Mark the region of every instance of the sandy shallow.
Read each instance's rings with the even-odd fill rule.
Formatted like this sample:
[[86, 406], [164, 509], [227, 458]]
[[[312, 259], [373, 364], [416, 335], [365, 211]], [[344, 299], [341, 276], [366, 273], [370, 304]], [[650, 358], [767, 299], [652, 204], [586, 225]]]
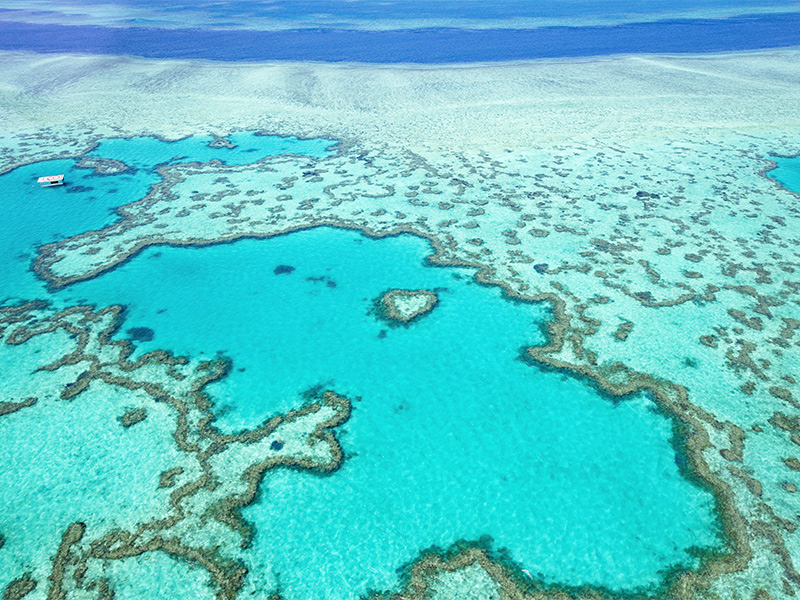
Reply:
[[[359, 229], [377, 236], [407, 230], [432, 239], [439, 262], [479, 266], [485, 280], [501, 284], [513, 295], [550, 299], [556, 308], [552, 347], [532, 355], [533, 360], [590, 377], [610, 392], [643, 387], [658, 395], [661, 408], [691, 430], [689, 450], [693, 472], [716, 490], [728, 530], [731, 554], [681, 578], [670, 594], [676, 597], [707, 597], [708, 589], [725, 597], [784, 597], [800, 589], [795, 466], [800, 442], [799, 276], [800, 262], [800, 198], [763, 176], [771, 155], [800, 153], [800, 51], [699, 57], [629, 57], [580, 61], [433, 68], [303, 64], [225, 65], [99, 57], [0, 54], [5, 73], [0, 83], [0, 171], [50, 157], [79, 155], [102, 136], [158, 135], [169, 139], [197, 133], [224, 135], [243, 129], [341, 140], [339, 154], [325, 159], [282, 157], [244, 166], [188, 165], [165, 168], [162, 181], [145, 200], [129, 207], [122, 223], [45, 247], [37, 264], [38, 273], [58, 285], [100, 274], [148, 244], [205, 244], [247, 236], [270, 236], [323, 223]], [[486, 572], [512, 598], [518, 585], [483, 555], [472, 553], [445, 563], [431, 559], [432, 572], [473, 565], [459, 575], [444, 575], [434, 588], [445, 591], [459, 580], [485, 579]], [[232, 209], [214, 203], [233, 189], [242, 195]], [[189, 198], [197, 185], [208, 194], [203, 207]], [[288, 184], [283, 177], [305, 170], [312, 173]]]
[[[0, 52], [4, 73], [0, 86], [0, 124], [5, 132], [35, 131], [44, 127], [78, 129], [117, 134], [153, 133], [171, 137], [206, 131], [225, 133], [238, 128], [286, 132], [313, 137], [327, 137], [409, 149], [442, 148], [450, 151], [519, 149], [570, 140], [627, 140], [668, 134], [672, 137], [710, 132], [789, 133], [800, 122], [800, 53], [795, 51], [707, 57], [628, 57], [566, 62], [536, 62], [520, 64], [431, 67], [310, 64], [230, 65], [87, 56], [42, 56]], [[78, 131], [63, 132], [75, 139], [81, 137]]]

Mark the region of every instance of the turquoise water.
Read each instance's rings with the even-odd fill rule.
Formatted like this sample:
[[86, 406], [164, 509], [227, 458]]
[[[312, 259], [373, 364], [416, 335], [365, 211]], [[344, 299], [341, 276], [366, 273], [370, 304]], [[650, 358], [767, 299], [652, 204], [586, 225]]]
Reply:
[[[102, 277], [70, 286], [57, 294], [64, 302], [82, 298], [99, 304], [124, 303], [129, 307], [125, 328], [150, 327], [154, 338], [140, 345], [142, 350], [161, 348], [197, 355], [221, 352], [233, 359], [232, 376], [209, 389], [220, 410], [219, 427], [230, 430], [252, 426], [278, 412], [299, 406], [301, 391], [321, 383], [355, 399], [355, 411], [340, 436], [348, 457], [342, 469], [328, 478], [287, 470], [268, 474], [260, 500], [244, 511], [259, 529], [250, 556], [250, 585], [265, 593], [279, 579], [286, 600], [349, 598], [373, 588], [397, 588], [397, 569], [432, 545], [446, 547], [463, 538], [474, 540], [487, 533], [518, 562], [550, 583], [604, 585], [615, 589], [657, 586], [661, 570], [677, 563], [693, 564], [684, 549], [718, 544], [711, 496], [680, 477], [670, 442], [671, 426], [645, 396], [614, 404], [581, 381], [530, 367], [518, 360], [520, 346], [544, 342], [540, 327], [549, 317], [546, 307], [503, 300], [499, 289], [475, 284], [467, 270], [426, 267], [427, 241], [410, 236], [373, 240], [351, 231], [321, 228], [266, 240], [250, 240], [204, 248], [151, 248]], [[433, 312], [408, 328], [390, 328], [369, 313], [374, 299], [387, 288], [437, 289], [441, 300]], [[290, 273], [274, 274], [279, 265], [295, 267]]]
[[[18, 298], [39, 297], [43, 292], [41, 284], [30, 271], [30, 266], [35, 257], [37, 246], [93, 229], [100, 228], [116, 220], [114, 208], [139, 199], [149, 186], [158, 180], [157, 174], [140, 172], [101, 177], [94, 174], [93, 170], [78, 168], [75, 160], [56, 160], [20, 167], [0, 177], [0, 188], [3, 198], [0, 222], [0, 284], [0, 302]], [[64, 173], [68, 186], [41, 189], [36, 183], [37, 176]]]
[[204, 163], [217, 160], [229, 165], [250, 164], [265, 157], [292, 154], [320, 158], [329, 154], [329, 149], [337, 142], [327, 139], [302, 139], [291, 137], [264, 135], [248, 131], [234, 133], [226, 138], [234, 147], [214, 147], [209, 144], [215, 139], [211, 136], [192, 136], [177, 141], [167, 142], [151, 137], [123, 138], [114, 138], [102, 140], [95, 149], [89, 152], [88, 156], [103, 158], [125, 157], [118, 159], [133, 167], [150, 170], [156, 165], [167, 163], [199, 162]]
[[[235, 149], [210, 149], [210, 135], [171, 143], [149, 138], [103, 140], [89, 155], [120, 160], [133, 169], [104, 177], [67, 159], [23, 167], [1, 176], [7, 218], [0, 220], [1, 298], [46, 298], [61, 306], [84, 302], [127, 305], [126, 320], [118, 336], [139, 338], [138, 352], [161, 348], [195, 356], [225, 355], [233, 359], [231, 376], [210, 386], [221, 429], [231, 431], [256, 426], [268, 417], [301, 406], [303, 391], [321, 384], [354, 399], [353, 417], [338, 432], [348, 459], [330, 478], [291, 470], [267, 473], [260, 498], [243, 512], [258, 528], [253, 547], [247, 551], [249, 592], [260, 596], [280, 586], [286, 600], [350, 598], [374, 589], [398, 589], [398, 570], [427, 548], [490, 536], [492, 549], [507, 548], [509, 557], [550, 584], [607, 586], [612, 589], [653, 589], [670, 566], [697, 564], [687, 549], [720, 544], [712, 496], [681, 478], [671, 442], [671, 425], [644, 395], [615, 404], [579, 380], [532, 367], [519, 360], [520, 347], [545, 342], [541, 327], [550, 317], [547, 306], [508, 301], [497, 288], [477, 285], [470, 270], [426, 266], [429, 242], [409, 235], [375, 240], [351, 231], [321, 228], [266, 240], [249, 240], [201, 248], [151, 247], [110, 273], [49, 293], [28, 269], [37, 245], [113, 222], [117, 206], [141, 198], [158, 179], [158, 163], [217, 159], [239, 164], [278, 154], [299, 153], [318, 158], [330, 153], [331, 140], [300, 140], [242, 133], [231, 137]], [[154, 489], [158, 473], [174, 462], [168, 413], [148, 416], [146, 424], [122, 431], [116, 422], [126, 403], [124, 392], [92, 389], [80, 403], [41, 404], [0, 420], [16, 468], [2, 470], [0, 499], [8, 506], [0, 530], [7, 539], [0, 570], [9, 577], [52, 557], [64, 526], [75, 519], [89, 519], [91, 527], [128, 526], [164, 509], [168, 492], [139, 496], [135, 490]], [[374, 300], [389, 288], [435, 289], [441, 300], [433, 312], [408, 327], [390, 327], [372, 314]], [[161, 577], [161, 561], [144, 559], [113, 567], [122, 598], [160, 587], [158, 583], [126, 588], [125, 573], [143, 569]], [[30, 371], [49, 350], [26, 345], [28, 364], [3, 354], [3, 362]], [[33, 185], [36, 175], [65, 172], [69, 186], [43, 190]], [[36, 433], [18, 436], [23, 424]]]
[[[94, 386], [76, 402], [53, 401], [58, 392], [48, 389], [47, 380], [60, 379], [60, 374], [32, 373], [49, 355], [43, 343], [37, 340], [20, 347], [2, 345], [0, 349], [0, 375], [3, 381], [3, 401], [22, 389], [8, 389], [9, 368], [18, 373], [24, 369], [31, 374], [23, 397], [38, 396], [43, 400], [33, 407], [0, 418], [0, 439], [3, 445], [0, 466], [0, 532], [6, 540], [0, 552], [0, 588], [23, 573], [35, 569], [49, 574], [48, 565], [57, 551], [63, 533], [71, 522], [84, 521], [88, 524], [87, 536], [98, 536], [115, 527], [130, 529], [137, 523], [158, 517], [169, 511], [168, 491], [155, 494], [159, 473], [173, 465], [180, 455], [171, 435], [175, 420], [167, 409], [150, 412], [146, 421], [130, 429], [122, 428], [117, 419], [132, 402], [130, 393], [119, 388]], [[47, 581], [41, 578], [37, 590], [47, 591]]]
[[800, 193], [800, 156], [794, 157], [778, 157], [774, 159], [776, 163], [776, 167], [768, 172], [768, 175], [780, 183], [787, 189]]
[[[62, 160], [46, 161], [20, 167], [0, 177], [2, 200], [0, 226], [0, 304], [13, 299], [37, 297], [43, 293], [42, 286], [29, 270], [38, 246], [89, 230], [101, 228], [117, 220], [115, 208], [145, 197], [151, 186], [161, 180], [155, 168], [164, 163], [219, 160], [230, 165], [251, 163], [266, 157], [284, 154], [298, 154], [318, 158], [329, 154], [334, 141], [322, 139], [305, 140], [289, 137], [259, 135], [252, 132], [239, 132], [228, 137], [236, 148], [211, 148], [212, 136], [194, 136], [170, 143], [153, 137], [103, 139], [87, 156], [120, 160], [132, 168], [126, 172], [113, 175], [98, 175], [91, 169], [77, 167], [79, 160]], [[64, 173], [67, 186], [42, 189], [35, 183], [38, 176]]]

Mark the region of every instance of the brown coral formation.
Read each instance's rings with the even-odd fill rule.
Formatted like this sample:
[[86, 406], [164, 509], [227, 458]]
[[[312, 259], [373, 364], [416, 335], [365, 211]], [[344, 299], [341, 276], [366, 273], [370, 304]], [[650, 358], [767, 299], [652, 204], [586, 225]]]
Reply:
[[18, 402], [12, 401], [0, 402], [0, 417], [16, 412], [24, 408], [32, 406], [36, 403], [37, 399], [32, 397]]
[[93, 169], [97, 175], [116, 175], [130, 170], [130, 168], [122, 162], [117, 160], [104, 158], [90, 157], [85, 156], [77, 163], [76, 167], [82, 168]]
[[147, 413], [146, 409], [142, 408], [137, 408], [125, 412], [120, 418], [120, 422], [122, 426], [128, 428], [142, 421], [147, 417]]
[[[239, 558], [227, 556], [216, 547], [183, 541], [215, 523], [227, 527], [231, 536], [238, 536], [243, 546], [248, 544], [253, 533], [249, 524], [241, 516], [240, 510], [255, 500], [263, 474], [272, 468], [298, 468], [322, 473], [333, 471], [341, 465], [345, 455], [331, 430], [350, 418], [350, 400], [329, 391], [320, 391], [311, 403], [298, 410], [271, 419], [258, 428], [235, 434], [223, 434], [214, 427], [213, 405], [203, 389], [226, 374], [230, 366], [225, 360], [194, 362], [159, 350], [130, 361], [133, 347], [130, 341], [111, 339], [120, 326], [122, 307], [114, 306], [99, 310], [81, 305], [56, 313], [41, 302], [0, 308], [0, 344], [21, 345], [34, 338], [62, 330], [68, 332], [71, 346], [64, 349], [63, 357], [40, 368], [55, 373], [67, 365], [85, 367], [77, 381], [65, 383], [66, 397], [80, 402], [80, 394], [95, 382], [146, 393], [155, 403], [169, 405], [176, 419], [173, 440], [192, 468], [190, 473], [180, 466], [161, 474], [160, 487], [173, 489], [169, 496], [170, 511], [155, 520], [141, 523], [131, 530], [113, 530], [89, 539], [86, 524], [78, 521], [68, 526], [51, 566], [47, 595], [51, 600], [63, 600], [76, 590], [103, 592], [110, 598], [114, 594], [102, 572], [102, 563], [159, 551], [194, 564], [208, 572], [219, 598], [235, 598], [247, 572]], [[285, 438], [284, 427], [300, 423], [306, 437], [295, 441], [293, 451], [271, 451], [271, 441]], [[250, 448], [250, 459], [230, 467], [238, 471], [221, 473], [218, 458], [241, 447]], [[6, 593], [17, 596], [32, 584], [23, 578], [15, 581]], [[139, 412], [131, 417], [133, 421], [142, 416]]]
[[3, 600], [21, 600], [36, 588], [37, 582], [30, 577], [30, 574], [26, 574], [10, 582], [5, 588], [2, 595]]
[[379, 299], [381, 316], [390, 322], [409, 323], [432, 311], [438, 302], [438, 295], [431, 291], [422, 289], [414, 290], [395, 289], [385, 292]]

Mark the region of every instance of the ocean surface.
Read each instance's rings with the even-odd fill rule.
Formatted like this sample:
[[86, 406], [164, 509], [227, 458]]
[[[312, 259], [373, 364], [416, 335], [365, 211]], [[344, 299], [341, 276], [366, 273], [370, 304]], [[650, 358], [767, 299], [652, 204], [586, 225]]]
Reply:
[[106, 27], [94, 25], [64, 25], [0, 21], [0, 49], [46, 53], [79, 53], [123, 55], [165, 59], [199, 59], [219, 61], [303, 61], [440, 64], [445, 63], [508, 61], [548, 58], [572, 58], [620, 54], [729, 52], [800, 46], [800, 13], [770, 13], [712, 19], [675, 19], [604, 26], [479, 29], [457, 28], [431, 28], [388, 30], [361, 30], [330, 28], [267, 31], [200, 28], [191, 29], [139, 27]]
[[[522, 0], [380, 0], [288, 0], [278, 3], [267, 0], [231, 0], [224, 2], [186, 2], [182, 0], [117, 0], [114, 4], [117, 13], [124, 14], [126, 9], [133, 8], [141, 9], [153, 15], [153, 21], [185, 18], [186, 14], [204, 13], [213, 26], [245, 27], [253, 20], [266, 17], [275, 22], [317, 22], [325, 18], [341, 22], [404, 21], [412, 17], [416, 19], [434, 19], [439, 18], [485, 20], [494, 19], [557, 18], [576, 19], [646, 16], [657, 18], [662, 15], [693, 12], [757, 10], [767, 8], [790, 8], [797, 4], [792, 0], [601, 0], [586, 1], [540, 0], [533, 2]], [[65, 17], [70, 13], [82, 13], [85, 18], [107, 5], [106, 0], [8, 0], [1, 11], [10, 14], [27, 10], [41, 14], [58, 13]]]
[[[498, 288], [476, 284], [472, 270], [429, 266], [430, 242], [409, 235], [374, 240], [352, 231], [323, 227], [273, 238], [204, 247], [152, 247], [102, 276], [49, 292], [26, 270], [37, 244], [110, 223], [115, 206], [143, 195], [158, 180], [157, 164], [217, 159], [233, 164], [288, 152], [320, 158], [331, 152], [332, 140], [299, 140], [242, 133], [232, 137], [237, 149], [209, 148], [210, 136], [170, 143], [151, 138], [103, 140], [88, 156], [115, 159], [131, 167], [127, 172], [105, 176], [65, 160], [28, 165], [0, 176], [0, 185], [22, 204], [8, 208], [31, 217], [2, 220], [5, 301], [26, 296], [49, 300], [57, 306], [123, 304], [127, 313], [117, 336], [136, 340], [137, 352], [161, 349], [197, 357], [223, 356], [232, 360], [231, 375], [209, 387], [220, 430], [235, 432], [302, 405], [304, 390], [320, 385], [354, 399], [353, 416], [338, 434], [345, 452], [344, 466], [330, 478], [286, 469], [267, 473], [259, 499], [243, 513], [257, 528], [253, 545], [246, 553], [249, 588], [265, 594], [280, 586], [286, 600], [350, 598], [375, 589], [398, 589], [398, 571], [426, 549], [481, 539], [490, 551], [500, 551], [545, 584], [654, 591], [671, 568], [697, 566], [699, 554], [723, 543], [711, 493], [683, 478], [671, 423], [645, 394], [614, 401], [580, 379], [536, 368], [520, 360], [521, 347], [543, 344], [549, 306], [509, 300]], [[114, 420], [125, 394], [101, 394], [0, 420], [0, 432], [16, 468], [0, 470], [0, 501], [11, 508], [0, 516], [0, 529], [9, 541], [0, 556], [0, 571], [17, 572], [23, 565], [46, 561], [59, 534], [73, 520], [93, 513], [92, 527], [130, 525], [119, 517], [133, 506], [149, 515], [166, 509], [147, 494], [130, 495], [156, 486], [150, 479], [175, 455], [165, 425], [151, 419], [131, 437]], [[393, 288], [434, 290], [441, 300], [432, 312], [407, 327], [392, 327], [375, 315], [375, 300]], [[5, 348], [4, 368], [33, 369], [43, 348], [34, 343], [26, 353]], [[143, 584], [121, 566], [113, 583], [121, 597], [134, 597]], [[65, 171], [70, 185], [47, 190], [31, 187], [36, 174]], [[171, 569], [151, 566], [148, 577], [160, 578]]]
[[433, 27], [444, 25], [472, 28], [510, 28], [564, 25], [580, 26], [658, 21], [680, 18], [724, 18], [738, 15], [774, 12], [798, 12], [797, 3], [792, 0], [584, 0], [566, 2], [558, 0], [539, 0], [535, 2], [524, 0], [355, 0], [289, 0], [278, 2], [267, 0], [235, 0], [199, 3], [180, 0], [120, 0], [111, 5], [105, 0], [6, 0], [0, 10], [0, 19], [36, 23], [89, 24], [119, 27], [282, 30], [323, 28], [377, 30]]

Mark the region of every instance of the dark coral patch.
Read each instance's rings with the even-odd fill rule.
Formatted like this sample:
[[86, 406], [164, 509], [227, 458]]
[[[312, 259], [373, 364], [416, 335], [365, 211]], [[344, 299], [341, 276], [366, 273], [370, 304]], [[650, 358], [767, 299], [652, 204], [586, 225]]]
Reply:
[[142, 408], [136, 408], [125, 412], [120, 418], [120, 421], [123, 426], [127, 428], [132, 426], [142, 421], [146, 418], [147, 414], [146, 409]]
[[290, 274], [295, 270], [295, 267], [288, 265], [278, 265], [273, 271], [275, 275]]
[[66, 193], [82, 193], [92, 191], [94, 190], [94, 188], [80, 185], [74, 185], [76, 186], [71, 186], [67, 188]]
[[26, 574], [21, 577], [10, 582], [4, 590], [2, 596], [3, 600], [20, 600], [26, 596], [37, 587], [37, 582], [31, 578], [30, 574]]
[[148, 342], [154, 340], [154, 332], [151, 328], [145, 327], [135, 327], [126, 330], [127, 334], [131, 340], [139, 342]]

